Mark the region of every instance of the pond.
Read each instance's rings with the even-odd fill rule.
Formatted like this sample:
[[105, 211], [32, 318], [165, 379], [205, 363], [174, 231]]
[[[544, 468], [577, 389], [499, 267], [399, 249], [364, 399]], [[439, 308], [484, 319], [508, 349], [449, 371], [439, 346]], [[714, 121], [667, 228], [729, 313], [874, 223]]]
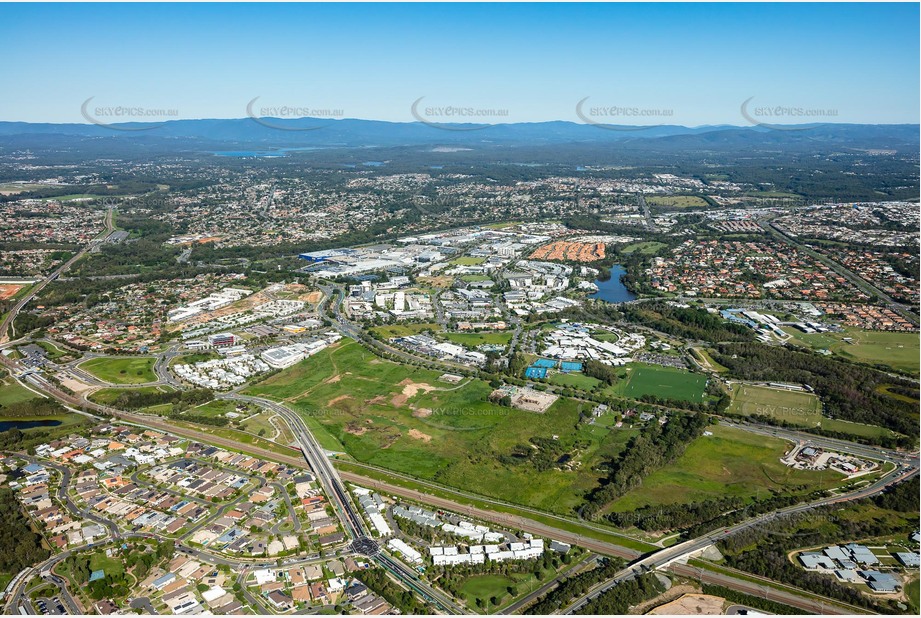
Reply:
[[14, 428], [22, 430], [39, 427], [52, 427], [61, 425], [61, 421], [52, 419], [34, 420], [15, 419], [11, 420], [0, 420], [0, 432], [7, 431]]
[[606, 280], [597, 280], [594, 282], [598, 287], [598, 291], [589, 296], [589, 298], [601, 300], [611, 303], [620, 303], [635, 300], [637, 296], [629, 291], [623, 283], [622, 278], [626, 273], [625, 269], [619, 264], [614, 264], [610, 270], [610, 278]]

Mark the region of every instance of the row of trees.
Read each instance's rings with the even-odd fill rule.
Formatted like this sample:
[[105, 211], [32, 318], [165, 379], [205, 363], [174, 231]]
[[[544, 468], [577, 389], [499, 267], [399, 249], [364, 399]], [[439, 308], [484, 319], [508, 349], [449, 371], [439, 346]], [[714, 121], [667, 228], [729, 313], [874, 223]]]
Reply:
[[657, 596], [666, 590], [665, 586], [654, 573], [646, 573], [633, 579], [619, 583], [588, 603], [578, 610], [578, 614], [599, 615], [625, 615], [630, 607]]
[[881, 387], [892, 384], [909, 387], [913, 383], [872, 368], [813, 353], [757, 343], [726, 343], [717, 345], [713, 360], [728, 368], [732, 375], [744, 380], [803, 383], [809, 384], [825, 405], [825, 416], [885, 427], [907, 436], [917, 435], [917, 404], [891, 397], [881, 392]]
[[528, 613], [538, 615], [548, 615], [557, 613], [574, 599], [584, 594], [595, 585], [611, 577], [623, 568], [624, 564], [622, 560], [614, 558], [607, 561], [594, 569], [577, 574], [565, 579], [554, 589], [549, 592], [537, 603], [527, 609]]
[[180, 410], [199, 405], [212, 400], [215, 393], [209, 389], [194, 389], [183, 391], [170, 391], [164, 392], [156, 391], [132, 390], [124, 389], [112, 403], [113, 407], [121, 409], [132, 410], [170, 403]]
[[397, 608], [404, 614], [413, 614], [426, 613], [424, 603], [409, 590], [403, 589], [390, 579], [382, 568], [371, 568], [361, 572], [360, 579], [369, 589], [383, 598], [393, 606]]
[[610, 463], [610, 472], [604, 484], [589, 495], [582, 514], [587, 517], [592, 517], [606, 505], [628, 491], [640, 485], [648, 474], [677, 459], [691, 442], [701, 436], [709, 421], [708, 417], [700, 413], [692, 415], [673, 414], [666, 424], [650, 423], [643, 430], [641, 434], [632, 439], [621, 455], [619, 459]]
[[[746, 326], [729, 322], [716, 315], [699, 308], [690, 307], [686, 308], [672, 306], [661, 301], [655, 301], [623, 306], [621, 310], [624, 319], [630, 322], [640, 324], [675, 337], [691, 340], [714, 342], [737, 342], [752, 341], [754, 337], [753, 331]], [[609, 313], [618, 309], [608, 309]]]

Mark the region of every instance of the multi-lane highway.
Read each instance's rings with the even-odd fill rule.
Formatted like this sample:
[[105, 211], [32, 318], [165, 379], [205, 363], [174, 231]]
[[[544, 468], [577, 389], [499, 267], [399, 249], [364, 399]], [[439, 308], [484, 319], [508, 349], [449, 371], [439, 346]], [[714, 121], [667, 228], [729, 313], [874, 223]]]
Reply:
[[404, 585], [414, 591], [440, 611], [457, 614], [465, 613], [465, 609], [444, 593], [427, 583], [413, 570], [387, 554], [370, 536], [363, 520], [351, 502], [340, 476], [299, 415], [282, 404], [266, 399], [230, 393], [225, 398], [253, 403], [276, 413], [288, 423], [305, 458], [333, 503], [346, 531], [353, 540], [351, 549], [367, 556], [393, 575]]

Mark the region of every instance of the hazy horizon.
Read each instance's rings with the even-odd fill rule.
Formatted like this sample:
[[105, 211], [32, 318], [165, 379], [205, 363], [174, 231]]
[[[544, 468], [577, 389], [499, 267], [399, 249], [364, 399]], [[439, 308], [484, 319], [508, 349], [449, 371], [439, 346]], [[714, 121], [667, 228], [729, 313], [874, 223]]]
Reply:
[[[136, 114], [124, 119], [107, 113], [103, 122], [262, 117], [321, 117], [387, 121], [494, 124], [563, 121], [634, 125], [670, 124], [691, 127], [754, 124], [742, 113], [746, 100], [757, 121], [778, 124], [917, 124], [919, 120], [919, 5], [906, 3], [870, 4], [356, 4], [237, 4], [126, 4], [80, 5], [0, 4], [0, 50], [9, 60], [0, 69], [5, 84], [16, 84], [0, 102], [0, 118], [11, 122], [88, 123], [80, 108], [90, 98], [93, 106], [173, 113], [169, 115]], [[262, 108], [295, 110], [285, 114], [259, 113]]]

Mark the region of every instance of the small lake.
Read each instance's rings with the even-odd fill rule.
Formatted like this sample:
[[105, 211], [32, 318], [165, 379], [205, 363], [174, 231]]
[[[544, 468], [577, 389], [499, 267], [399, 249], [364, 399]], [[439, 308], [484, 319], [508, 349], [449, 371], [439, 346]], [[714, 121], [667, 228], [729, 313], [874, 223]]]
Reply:
[[15, 428], [20, 430], [41, 427], [53, 427], [61, 424], [60, 420], [47, 419], [43, 420], [15, 420], [0, 420], [0, 432], [7, 431]]
[[635, 300], [637, 296], [628, 290], [621, 280], [622, 276], [626, 274], [625, 270], [620, 264], [615, 264], [610, 269], [610, 278], [604, 281], [598, 279], [594, 282], [599, 288], [597, 292], [589, 296], [588, 298], [602, 300], [611, 303], [620, 303]]
[[287, 156], [289, 152], [308, 151], [321, 149], [319, 147], [310, 146], [306, 147], [290, 147], [267, 150], [252, 150], [230, 151], [211, 151], [215, 156], [241, 158], [246, 157], [269, 158], [278, 158]]

